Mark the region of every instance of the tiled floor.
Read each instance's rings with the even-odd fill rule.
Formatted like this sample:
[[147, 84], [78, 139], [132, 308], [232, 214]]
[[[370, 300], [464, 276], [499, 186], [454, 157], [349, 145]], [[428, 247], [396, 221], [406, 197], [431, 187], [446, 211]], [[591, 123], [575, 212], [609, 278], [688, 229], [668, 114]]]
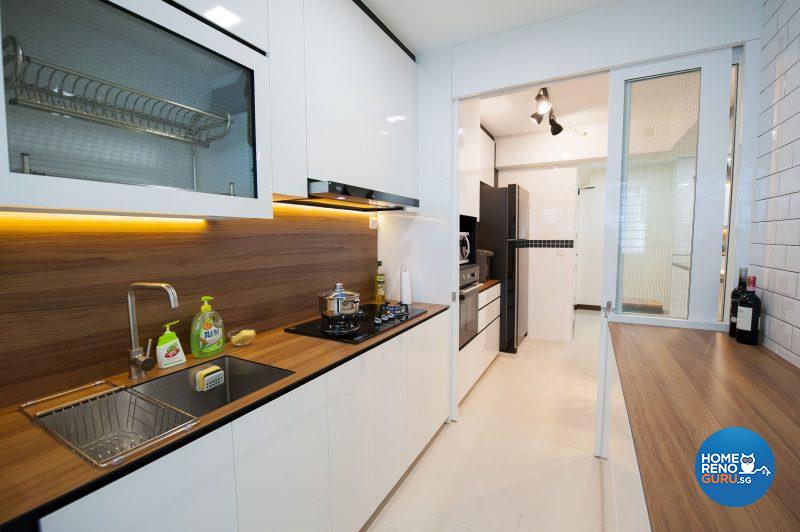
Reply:
[[576, 317], [575, 341], [565, 343], [526, 339], [517, 360], [499, 356], [461, 405], [458, 422], [447, 424], [370, 526], [371, 531], [590, 531], [602, 529], [601, 465], [593, 456], [593, 431], [599, 332], [599, 312], [579, 311]]

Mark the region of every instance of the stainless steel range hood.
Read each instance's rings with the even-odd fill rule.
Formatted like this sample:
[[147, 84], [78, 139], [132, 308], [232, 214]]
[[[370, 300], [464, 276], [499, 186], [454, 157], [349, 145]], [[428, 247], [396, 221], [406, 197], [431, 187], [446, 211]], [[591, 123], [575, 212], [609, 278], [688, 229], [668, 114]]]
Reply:
[[403, 210], [409, 207], [419, 207], [419, 199], [402, 196], [351, 185], [330, 181], [324, 181], [308, 179], [308, 198], [277, 200], [281, 203], [287, 203], [317, 206], [321, 207], [369, 212]]

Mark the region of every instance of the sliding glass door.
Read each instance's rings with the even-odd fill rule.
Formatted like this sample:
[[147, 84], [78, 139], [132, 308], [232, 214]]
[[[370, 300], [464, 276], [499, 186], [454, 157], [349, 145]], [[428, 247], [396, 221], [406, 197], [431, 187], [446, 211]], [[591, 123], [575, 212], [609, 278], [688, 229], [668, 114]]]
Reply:
[[631, 317], [630, 321], [658, 319], [686, 320], [696, 322], [717, 322], [718, 316], [721, 245], [726, 198], [731, 50], [727, 49], [675, 59], [611, 70], [610, 81], [608, 175], [604, 260], [604, 301], [610, 301], [614, 314]]

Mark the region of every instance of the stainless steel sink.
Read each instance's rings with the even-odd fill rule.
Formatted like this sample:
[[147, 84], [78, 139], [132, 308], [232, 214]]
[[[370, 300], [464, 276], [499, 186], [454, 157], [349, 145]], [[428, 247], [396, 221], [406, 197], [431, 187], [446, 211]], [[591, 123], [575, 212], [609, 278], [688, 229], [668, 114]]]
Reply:
[[[224, 356], [196, 366], [134, 386], [133, 390], [196, 416], [201, 416], [268, 385], [295, 373], [291, 371], [230, 356]], [[224, 372], [224, 383], [207, 391], [196, 391], [193, 386], [194, 376], [196, 372], [212, 365], [218, 365]]]
[[21, 405], [21, 409], [49, 433], [87, 461], [99, 467], [120, 463], [129, 455], [178, 431], [190, 428], [199, 419], [180, 410], [130, 389], [118, 386], [106, 381], [99, 381], [91, 384]]
[[[120, 463], [128, 456], [179, 431], [188, 429], [198, 422], [198, 417], [293, 374], [292, 371], [228, 356], [224, 356], [203, 364], [189, 368], [128, 388], [101, 381], [22, 404], [20, 408], [46, 431], [89, 462], [99, 467]], [[192, 384], [196, 372], [212, 365], [218, 365], [224, 372], [224, 383], [203, 392], [196, 391]]]

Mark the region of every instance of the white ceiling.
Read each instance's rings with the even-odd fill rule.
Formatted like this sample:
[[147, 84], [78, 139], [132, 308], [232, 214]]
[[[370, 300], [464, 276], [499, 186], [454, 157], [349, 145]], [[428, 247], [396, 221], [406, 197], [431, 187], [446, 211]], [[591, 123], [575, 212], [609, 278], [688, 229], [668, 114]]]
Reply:
[[548, 20], [611, 3], [617, 0], [407, 0], [364, 0], [365, 4], [416, 54], [506, 31], [531, 24]]
[[[558, 82], [546, 84], [555, 115], [559, 123], [566, 129], [592, 124], [606, 123], [608, 115], [608, 73], [601, 73]], [[517, 92], [481, 99], [481, 122], [495, 137], [520, 134], [544, 132], [548, 126], [546, 120], [541, 125], [537, 125], [529, 118], [535, 108], [534, 99], [542, 85], [537, 85]]]

